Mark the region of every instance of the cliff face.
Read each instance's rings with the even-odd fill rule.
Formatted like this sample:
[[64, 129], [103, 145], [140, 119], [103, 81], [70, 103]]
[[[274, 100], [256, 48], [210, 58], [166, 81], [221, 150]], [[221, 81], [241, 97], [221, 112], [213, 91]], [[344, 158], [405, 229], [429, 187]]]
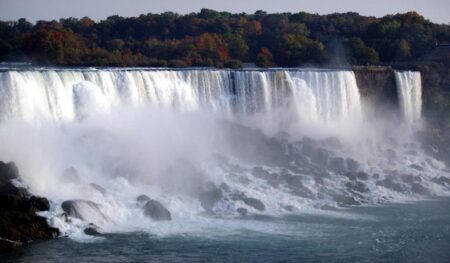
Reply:
[[431, 155], [446, 162], [450, 165], [450, 67], [448, 61], [443, 61], [424, 62], [422, 61], [415, 64], [401, 65], [395, 65], [392, 67], [354, 67], [353, 69], [362, 98], [366, 105], [371, 105], [373, 110], [373, 115], [384, 116], [400, 117], [399, 102], [395, 77], [395, 68], [399, 70], [412, 70], [421, 72], [422, 84], [423, 118], [426, 123], [426, 128], [420, 132], [420, 138]]
[[361, 96], [366, 105], [371, 105], [375, 115], [385, 115], [388, 111], [391, 116], [394, 112], [395, 117], [399, 115], [398, 97], [396, 84], [394, 70], [390, 67], [354, 67], [353, 69]]
[[428, 126], [427, 130], [420, 135], [424, 143], [430, 147], [430, 153], [436, 157], [446, 162], [450, 167], [450, 69], [449, 64], [441, 63], [434, 63], [419, 65], [418, 69], [421, 73], [422, 77], [423, 95], [423, 115], [427, 122]]

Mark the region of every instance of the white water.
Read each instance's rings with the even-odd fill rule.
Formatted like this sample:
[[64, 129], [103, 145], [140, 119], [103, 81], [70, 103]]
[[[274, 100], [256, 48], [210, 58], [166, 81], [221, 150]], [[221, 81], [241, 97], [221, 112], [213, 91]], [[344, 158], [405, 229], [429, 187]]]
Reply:
[[403, 115], [406, 121], [410, 124], [416, 123], [421, 119], [422, 103], [422, 90], [421, 77], [420, 72], [406, 71], [399, 72], [397, 71], [395, 75], [400, 103]]
[[[365, 122], [358, 88], [353, 71], [302, 70], [246, 71], [202, 70], [40, 70], [0, 72], [0, 160], [17, 162], [25, 182], [34, 193], [48, 197], [54, 201], [52, 212], [47, 214], [53, 224], [74, 237], [89, 223], [74, 219], [68, 223], [59, 215], [61, 202], [71, 199], [84, 199], [100, 204], [101, 213], [92, 212], [92, 207], [80, 206], [90, 221], [110, 232], [142, 229], [158, 234], [178, 233], [188, 226], [191, 232], [203, 232], [211, 227], [223, 228], [225, 223], [230, 229], [249, 228], [255, 225], [206, 217], [197, 194], [219, 187], [225, 188], [223, 198], [212, 207], [212, 212], [219, 217], [237, 217], [237, 208], [246, 208], [249, 212], [281, 216], [288, 213], [335, 213], [316, 209], [356, 203], [369, 204], [406, 200], [420, 196], [421, 186], [430, 194], [442, 195], [448, 193], [448, 187], [429, 181], [440, 176], [447, 176], [443, 164], [427, 156], [419, 145], [411, 143], [412, 138], [395, 124]], [[153, 222], [144, 216], [135, 198], [142, 193], [159, 201], [171, 211], [173, 219], [170, 223]], [[351, 161], [342, 161], [347, 171], [368, 173], [369, 178], [359, 180], [367, 189], [355, 191], [354, 180], [332, 167], [340, 166], [340, 157], [350, 158], [358, 163], [358, 168], [349, 168]], [[262, 213], [235, 196], [243, 195], [261, 200], [266, 207]], [[397, 83], [402, 86], [416, 76], [412, 73]], [[329, 136], [337, 137], [339, 146], [324, 140]], [[254, 173], [255, 169], [264, 170], [272, 179]], [[78, 176], [68, 175], [67, 170], [71, 166], [77, 170]], [[314, 138], [312, 145], [301, 139], [304, 135]], [[102, 186], [107, 192], [101, 193], [91, 183]], [[388, 176], [394, 176], [393, 182], [382, 183]], [[281, 132], [288, 132], [288, 145]], [[281, 137], [281, 141], [272, 141], [271, 136]], [[413, 104], [411, 111], [420, 111]]]

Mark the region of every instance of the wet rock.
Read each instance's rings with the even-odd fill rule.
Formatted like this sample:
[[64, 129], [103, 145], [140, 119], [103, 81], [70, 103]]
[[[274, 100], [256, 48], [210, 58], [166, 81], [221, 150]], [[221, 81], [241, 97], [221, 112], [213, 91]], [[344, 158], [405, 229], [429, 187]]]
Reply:
[[221, 189], [215, 189], [208, 191], [204, 192], [199, 195], [199, 199], [202, 207], [207, 211], [212, 211], [213, 208], [216, 202], [217, 202], [223, 198], [223, 194]]
[[308, 199], [314, 198], [314, 194], [310, 189], [305, 186], [301, 186], [301, 187], [294, 188], [291, 193], [295, 195], [300, 196], [306, 198], [310, 198]]
[[348, 179], [352, 181], [356, 181], [357, 177], [358, 176], [354, 173], [352, 173], [348, 172], [343, 175], [348, 178]]
[[257, 166], [259, 167], [254, 167], [252, 170], [252, 174], [254, 177], [266, 180], [270, 180], [272, 178], [272, 174], [267, 171], [261, 167]]
[[50, 209], [50, 205], [48, 200], [46, 199], [48, 198], [33, 196], [31, 196], [29, 200], [31, 206], [35, 207], [37, 211], [47, 211]]
[[68, 216], [76, 218], [87, 221], [91, 221], [90, 219], [94, 218], [95, 219], [99, 219], [108, 221], [107, 217], [102, 211], [100, 205], [94, 202], [85, 200], [67, 200], [62, 203], [61, 206], [63, 210]]
[[402, 185], [396, 182], [394, 182], [394, 180], [392, 176], [389, 176], [384, 179], [384, 180], [376, 182], [376, 185], [385, 187], [386, 188], [399, 192], [404, 192]]
[[348, 182], [345, 184], [348, 190], [350, 190], [356, 192], [362, 193], [366, 193], [370, 191], [364, 183], [357, 181], [355, 182]]
[[240, 208], [242, 207], [236, 209], [238, 210], [236, 210], [239, 214], [239, 215], [243, 216], [247, 216], [248, 212], [248, 210], [244, 208]]
[[230, 192], [231, 190], [230, 188], [226, 183], [222, 182], [219, 187], [221, 187], [219, 188], [225, 192]]
[[240, 176], [239, 178], [239, 182], [244, 185], [246, 185], [250, 183], [250, 180], [246, 177], [244, 176]]
[[346, 168], [344, 159], [340, 157], [335, 157], [331, 159], [329, 165], [328, 164], [328, 169], [329, 169], [336, 172], [341, 172], [346, 171]]
[[443, 176], [439, 176], [441, 177], [436, 177], [431, 180], [433, 182], [443, 186], [450, 186], [450, 178], [445, 177]]
[[107, 193], [106, 189], [99, 185], [95, 183], [90, 183], [89, 186], [96, 190], [102, 194], [103, 194], [103, 195]]
[[420, 195], [430, 195], [430, 191], [422, 185], [418, 183], [413, 183], [411, 189], [412, 192]]
[[143, 195], [139, 195], [136, 199], [137, 202], [140, 203], [145, 203], [151, 200], [147, 195], [141, 194]]
[[43, 240], [55, 238], [59, 235], [59, 230], [49, 226], [46, 219], [36, 214], [37, 211], [45, 211], [49, 209], [49, 204], [47, 199], [31, 195], [25, 188], [17, 187], [10, 180], [17, 179], [20, 173], [14, 163], [8, 163], [0, 162], [0, 247], [0, 251], [4, 252], [13, 250], [21, 246], [22, 243], [28, 243], [37, 240]]
[[336, 194], [336, 195], [333, 196], [333, 200], [340, 206], [346, 206], [358, 205], [362, 204], [353, 197], [354, 196], [349, 196]]
[[0, 162], [0, 174], [1, 178], [0, 180], [5, 181], [16, 179], [19, 177], [19, 172], [17, 167], [15, 163], [13, 162], [5, 163], [1, 161]]
[[359, 163], [356, 161], [350, 158], [347, 158], [345, 159], [347, 170], [351, 172], [356, 172], [360, 167]]
[[101, 236], [103, 234], [100, 228], [97, 226], [91, 223], [85, 230], [84, 228], [84, 232], [86, 235], [95, 236]]
[[15, 241], [0, 237], [0, 252], [10, 252], [19, 249], [23, 246], [23, 243], [21, 242]]
[[254, 208], [259, 211], [264, 211], [265, 209], [265, 205], [259, 200], [255, 198], [244, 197], [243, 199], [242, 197], [242, 201], [247, 205]]
[[303, 187], [303, 182], [302, 184], [303, 178], [302, 176], [296, 176], [288, 174], [284, 174], [280, 176], [279, 175], [278, 181], [286, 183], [288, 186], [293, 187]]
[[358, 172], [356, 175], [356, 177], [360, 180], [364, 181], [369, 179], [370, 175], [364, 172]]
[[171, 213], [159, 202], [155, 200], [150, 200], [145, 204], [143, 208], [145, 216], [149, 217], [154, 220], [161, 221], [171, 220]]
[[312, 162], [320, 166], [326, 166], [330, 157], [330, 155], [329, 151], [320, 148], [315, 151], [313, 155], [310, 156]]
[[412, 164], [408, 167], [410, 167], [416, 170], [420, 171], [424, 171], [424, 168], [421, 166], [416, 164]]
[[403, 181], [410, 184], [418, 182], [420, 182], [423, 180], [419, 177], [421, 176], [416, 176], [409, 174], [403, 174], [401, 177]]

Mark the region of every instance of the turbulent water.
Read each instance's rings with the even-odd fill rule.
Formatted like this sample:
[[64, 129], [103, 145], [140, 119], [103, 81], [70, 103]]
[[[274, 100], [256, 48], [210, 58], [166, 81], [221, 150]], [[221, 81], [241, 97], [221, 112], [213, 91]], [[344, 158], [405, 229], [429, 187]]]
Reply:
[[[52, 201], [52, 211], [45, 214], [51, 224], [61, 229], [63, 234], [78, 240], [90, 240], [82, 231], [91, 222], [107, 233], [143, 231], [162, 236], [181, 234], [205, 235], [219, 226], [232, 232], [244, 229], [269, 234], [283, 231], [264, 224], [248, 224], [239, 219], [257, 215], [278, 217], [309, 214], [346, 218], [356, 216], [345, 212], [344, 207], [422, 199], [431, 196], [446, 196], [450, 191], [450, 175], [444, 164], [427, 155], [422, 146], [414, 141], [414, 132], [421, 127], [421, 93], [420, 72], [396, 72], [397, 86], [403, 118], [393, 121], [382, 116], [368, 117], [370, 111], [361, 99], [353, 71], [302, 69], [260, 71], [136, 69], [44, 69], [8, 69], [0, 72], [0, 160], [15, 161], [21, 170], [24, 184], [34, 193], [49, 197]], [[135, 198], [142, 194], [158, 201], [171, 212], [172, 220], [168, 222], [153, 221], [144, 215], [141, 204]], [[66, 200], [87, 200], [95, 203], [77, 203], [77, 209], [81, 218], [65, 218], [60, 204]]]

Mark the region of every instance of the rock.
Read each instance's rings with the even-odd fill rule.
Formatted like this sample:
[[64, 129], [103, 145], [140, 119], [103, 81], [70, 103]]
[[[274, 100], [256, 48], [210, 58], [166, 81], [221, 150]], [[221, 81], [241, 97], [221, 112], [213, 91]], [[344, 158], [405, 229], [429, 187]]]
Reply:
[[345, 160], [347, 168], [348, 171], [352, 172], [356, 172], [360, 167], [359, 163], [356, 161], [350, 158], [346, 158]]
[[424, 168], [421, 166], [416, 164], [412, 164], [408, 167], [410, 167], [416, 170], [420, 171], [424, 171]]
[[225, 192], [229, 192], [231, 191], [230, 187], [225, 183], [223, 181], [220, 185], [220, 189], [224, 191]]
[[7, 181], [11, 180], [16, 179], [19, 177], [19, 172], [17, 167], [14, 162], [5, 163], [0, 161], [0, 181]]
[[61, 206], [63, 210], [68, 216], [80, 219], [85, 221], [92, 222], [98, 222], [99, 220], [104, 221], [109, 221], [109, 219], [102, 211], [100, 205], [94, 202], [85, 200], [67, 200], [62, 203]]
[[237, 209], [236, 211], [242, 216], [247, 216], [248, 212], [248, 210], [244, 208], [240, 208], [242, 207], [238, 208]]
[[329, 169], [336, 172], [341, 172], [346, 171], [346, 167], [344, 159], [340, 157], [335, 157], [331, 159], [329, 165], [328, 164], [328, 169]]
[[103, 234], [99, 227], [91, 223], [85, 230], [84, 228], [84, 232], [86, 235], [95, 236], [101, 236]]
[[150, 200], [145, 204], [143, 208], [145, 216], [149, 217], [154, 220], [159, 221], [171, 220], [171, 213], [159, 202], [155, 200]]
[[199, 199], [203, 208], [207, 211], [212, 211], [213, 207], [214, 207], [215, 203], [222, 199], [223, 195], [222, 190], [217, 188], [206, 192], [204, 192], [199, 195]]
[[99, 192], [104, 195], [107, 193], [106, 189], [99, 185], [95, 183], [90, 183], [89, 186], [93, 188]]
[[410, 184], [415, 183], [421, 182], [423, 180], [419, 177], [421, 176], [416, 176], [409, 174], [403, 174], [401, 177], [401, 179], [405, 182]]
[[450, 178], [445, 177], [443, 176], [439, 176], [441, 177], [436, 177], [431, 180], [433, 182], [443, 186], [450, 186]]
[[139, 195], [136, 199], [137, 202], [141, 203], [145, 203], [151, 200], [148, 196], [143, 194], [144, 195]]
[[254, 167], [252, 170], [252, 175], [258, 178], [266, 180], [270, 180], [272, 176], [269, 172], [265, 170], [261, 167], [257, 166], [259, 167]]
[[413, 183], [411, 189], [412, 192], [420, 195], [430, 195], [430, 191], [426, 188], [425, 187], [418, 183]]
[[259, 200], [255, 198], [244, 197], [243, 199], [242, 197], [242, 201], [247, 205], [254, 208], [259, 211], [264, 211], [265, 209], [265, 205]]
[[348, 172], [343, 175], [348, 178], [348, 179], [352, 181], [356, 181], [357, 177], [358, 176], [354, 173], [352, 173]]
[[28, 243], [37, 240], [45, 240], [54, 238], [59, 235], [59, 230], [49, 226], [46, 219], [36, 214], [37, 211], [45, 211], [49, 209], [49, 203], [47, 199], [41, 197], [33, 196], [24, 188], [16, 187], [10, 180], [18, 178], [19, 172], [16, 166], [12, 163], [5, 164], [4, 162], [0, 162], [0, 247], [0, 251], [10, 251], [21, 246], [22, 243]]
[[364, 172], [358, 172], [356, 175], [356, 177], [360, 180], [364, 180], [362, 181], [368, 180], [370, 176], [368, 176], [370, 175]]
[[394, 182], [394, 180], [392, 176], [389, 176], [384, 179], [384, 180], [376, 182], [376, 185], [385, 187], [386, 188], [399, 192], [404, 192], [402, 185], [396, 182]]
[[31, 196], [29, 202], [30, 200], [31, 205], [37, 209], [37, 211], [48, 211], [50, 208], [50, 206], [49, 202], [46, 198], [34, 196]]
[[344, 185], [346, 185], [347, 189], [352, 191], [362, 193], [366, 193], [370, 191], [366, 186], [364, 183], [357, 181], [355, 182], [348, 182]]
[[358, 201], [352, 196], [338, 195], [334, 195], [333, 198], [334, 202], [335, 200], [339, 206], [357, 205], [358, 205], [362, 204]]
[[0, 238], [0, 252], [10, 252], [18, 249], [22, 247], [23, 245], [23, 243], [21, 242], [11, 240], [3, 238]]

